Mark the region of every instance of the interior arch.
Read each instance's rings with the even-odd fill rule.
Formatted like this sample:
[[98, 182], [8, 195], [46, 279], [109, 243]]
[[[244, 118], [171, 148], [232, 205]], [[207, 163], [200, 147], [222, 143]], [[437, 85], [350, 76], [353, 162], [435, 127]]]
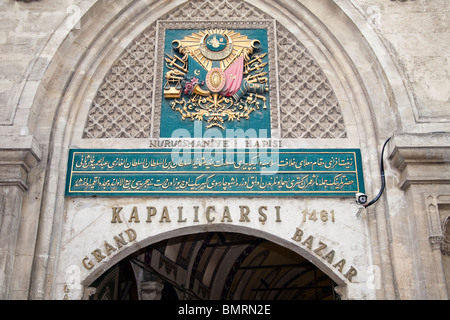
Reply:
[[[334, 291], [339, 283], [346, 287], [340, 278], [335, 282], [329, 277], [330, 271], [324, 272], [300, 254], [296, 248], [288, 248], [280, 243], [286, 242], [279, 238], [276, 243], [268, 239], [251, 235], [243, 228], [237, 229], [233, 232], [215, 231], [197, 233], [195, 228], [191, 228], [189, 233], [179, 236], [177, 231], [172, 232], [163, 240], [146, 245], [136, 245], [137, 250], [117, 261], [111, 260], [106, 267], [102, 265], [104, 272], [94, 280], [90, 276], [85, 282], [88, 287], [95, 289], [89, 299], [173, 300], [333, 300], [342, 298]], [[149, 285], [152, 289], [148, 290]]]

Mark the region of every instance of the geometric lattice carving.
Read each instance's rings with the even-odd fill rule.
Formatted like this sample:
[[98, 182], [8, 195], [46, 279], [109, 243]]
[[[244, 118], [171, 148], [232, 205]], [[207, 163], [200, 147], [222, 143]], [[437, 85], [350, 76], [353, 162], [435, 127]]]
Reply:
[[277, 29], [279, 66], [278, 64], [280, 93], [281, 130], [282, 138], [343, 138], [347, 137], [342, 113], [335, 95], [329, 83], [322, 70], [303, 45], [284, 27], [279, 25]]
[[131, 44], [114, 64], [100, 87], [92, 104], [82, 138], [148, 138], [150, 133], [151, 121], [154, 72], [155, 36], [156, 32], [154, 27], [150, 27], [136, 39]]
[[[151, 136], [152, 122], [160, 122], [160, 111], [153, 108], [155, 64], [156, 23], [153, 23], [127, 47], [121, 56], [113, 65], [99, 88], [91, 106], [83, 133], [83, 138], [91, 139], [102, 138], [147, 138]], [[298, 39], [278, 22], [276, 25], [278, 64], [279, 112], [275, 102], [271, 102], [272, 121], [280, 122], [281, 138], [346, 138], [347, 134], [340, 106], [329, 82], [318, 64]], [[198, 20], [211, 21], [234, 20], [243, 21], [272, 19], [268, 14], [245, 2], [234, 0], [211, 0], [207, 1], [189, 1], [160, 18], [167, 21], [194, 21]]]
[[185, 20], [209, 20], [213, 21], [230, 20], [239, 20], [243, 21], [261, 19], [272, 19], [271, 15], [268, 15], [252, 5], [240, 0], [212, 0], [208, 1], [189, 1], [185, 4], [175, 9], [160, 20], [172, 20], [176, 21]]

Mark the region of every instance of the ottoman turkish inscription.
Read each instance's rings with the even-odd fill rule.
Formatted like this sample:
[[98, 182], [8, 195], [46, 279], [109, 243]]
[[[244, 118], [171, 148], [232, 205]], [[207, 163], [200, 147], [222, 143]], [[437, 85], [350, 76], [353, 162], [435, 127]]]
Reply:
[[[169, 196], [351, 196], [364, 190], [361, 156], [359, 149], [282, 149], [280, 140], [271, 140], [270, 90], [271, 86], [269, 79], [274, 69], [269, 68], [271, 63], [276, 63], [270, 53], [268, 32], [274, 32], [267, 27], [260, 26], [236, 29], [225, 28], [183, 29], [164, 28], [164, 53], [158, 74], [162, 85], [160, 98], [161, 114], [159, 133], [160, 140], [156, 148], [134, 150], [128, 149], [93, 150], [77, 149], [70, 150], [66, 186], [66, 196], [140, 196], [146, 195]], [[229, 143], [237, 140], [246, 140], [246, 145]], [[208, 138], [199, 144], [196, 138]], [[248, 138], [256, 139], [256, 144], [250, 142]], [[218, 138], [215, 146], [211, 137]]]
[[69, 169], [67, 180], [66, 194], [75, 196], [96, 195], [106, 195], [110, 196], [125, 195], [229, 196], [293, 196], [297, 195], [336, 196], [352, 196], [357, 192], [364, 192], [360, 154], [358, 149], [334, 150], [302, 150], [284, 149], [273, 152], [266, 150], [250, 150], [219, 153], [209, 149], [195, 149], [186, 158], [187, 152], [176, 161], [172, 149], [150, 149], [148, 150], [70, 150]]

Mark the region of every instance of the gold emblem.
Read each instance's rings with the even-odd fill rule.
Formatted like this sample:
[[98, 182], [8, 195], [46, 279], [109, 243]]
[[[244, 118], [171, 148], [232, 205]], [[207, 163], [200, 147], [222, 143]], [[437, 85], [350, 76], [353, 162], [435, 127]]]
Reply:
[[266, 92], [268, 92], [268, 77], [266, 57], [267, 53], [260, 52], [260, 41], [256, 39], [250, 39], [245, 35], [233, 30], [213, 29], [196, 32], [179, 40], [173, 40], [174, 55], [165, 54], [166, 67], [170, 70], [165, 73], [164, 99], [172, 99], [170, 105], [173, 110], [179, 112], [183, 120], [187, 119], [203, 121], [207, 121], [207, 128], [216, 127], [223, 129], [225, 121], [239, 121], [243, 119], [249, 119], [251, 113], [261, 108], [266, 110]]
[[223, 71], [219, 68], [212, 68], [208, 73], [206, 77], [206, 84], [208, 88], [211, 92], [216, 93], [220, 92], [223, 88], [225, 84], [226, 80], [226, 77]]

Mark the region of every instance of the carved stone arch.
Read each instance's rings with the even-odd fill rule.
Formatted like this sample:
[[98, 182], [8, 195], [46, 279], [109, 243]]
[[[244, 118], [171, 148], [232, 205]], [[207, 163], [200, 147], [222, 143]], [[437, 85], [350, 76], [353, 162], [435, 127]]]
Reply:
[[[218, 232], [229, 232], [254, 237], [265, 240], [289, 250], [308, 260], [311, 264], [319, 269], [336, 284], [335, 289], [342, 299], [347, 299], [348, 295], [352, 296], [356, 293], [348, 287], [348, 280], [343, 273], [338, 271], [336, 267], [331, 267], [322, 259], [312, 254], [310, 250], [291, 242], [276, 235], [252, 228], [240, 226], [223, 224], [213, 224], [206, 226], [193, 226], [175, 230], [166, 231], [156, 235], [151, 235], [124, 248], [117, 254], [107, 258], [101, 264], [97, 264], [91, 269], [89, 273], [83, 273], [80, 282], [82, 286], [80, 290], [92, 290], [90, 286], [98, 277], [121, 261], [125, 258], [136, 253], [141, 249], [156, 243], [174, 238], [198, 233], [207, 232], [211, 234]], [[267, 251], [263, 251], [252, 257], [250, 265], [258, 265], [262, 263], [270, 253]], [[227, 283], [218, 286], [224, 290], [218, 295], [216, 294], [212, 299], [230, 299]], [[174, 274], [176, 271], [175, 263], [164, 260], [159, 262], [162, 264], [162, 268], [168, 268], [168, 273]], [[238, 287], [243, 290], [246, 283], [239, 283]], [[235, 298], [239, 299], [241, 291], [237, 290]], [[246, 277], [244, 276], [239, 279], [245, 281]], [[250, 256], [251, 250], [245, 254]], [[230, 273], [235, 273], [232, 267]], [[278, 272], [275, 268], [273, 272]], [[239, 264], [239, 261], [234, 262]], [[340, 259], [336, 259], [336, 262]]]
[[[113, 63], [92, 101], [82, 135], [83, 139], [136, 138], [158, 138], [160, 113], [158, 95], [160, 76], [156, 71], [156, 64], [163, 64], [163, 56], [157, 52], [158, 36], [157, 23], [155, 21], [130, 43], [119, 58]], [[333, 88], [322, 68], [308, 50], [295, 35], [283, 26], [282, 22], [276, 21], [275, 35], [270, 35], [272, 43], [276, 41], [274, 59], [271, 63], [276, 70], [277, 81], [271, 81], [271, 106], [272, 128], [282, 138], [327, 139], [348, 138], [342, 109]], [[157, 20], [176, 22], [181, 24], [191, 21], [215, 21], [218, 28], [226, 21], [263, 21], [274, 18], [268, 13], [261, 10], [250, 3], [234, 0], [221, 1], [210, 0], [206, 1], [192, 1], [180, 5]]]
[[[81, 139], [85, 121], [98, 89], [111, 67], [132, 41], [157, 19], [172, 11], [176, 6], [185, 4], [185, 1], [141, 1], [117, 2], [112, 6], [110, 0], [100, 0], [83, 8], [80, 30], [72, 31], [58, 30], [41, 55], [51, 58], [33, 99], [26, 99], [32, 112], [38, 115], [32, 125], [32, 133], [44, 147], [42, 158], [35, 170], [41, 176], [37, 183], [29, 187], [28, 203], [37, 203], [36, 194], [42, 196], [40, 202], [41, 211], [37, 212], [33, 206], [24, 207], [23, 215], [38, 221], [35, 231], [37, 241], [28, 236], [30, 229], [22, 225], [19, 231], [20, 248], [34, 248], [34, 255], [15, 271], [15, 277], [29, 280], [28, 296], [35, 299], [54, 298], [59, 294], [53, 288], [60, 286], [56, 278], [59, 254], [62, 247], [60, 241], [67, 203], [64, 197], [65, 176], [67, 163], [67, 149], [71, 147], [91, 147], [95, 145], [86, 139]], [[339, 139], [343, 147], [358, 145], [362, 149], [367, 191], [374, 195], [379, 180], [378, 173], [377, 146], [384, 136], [385, 125], [381, 125], [377, 119], [390, 119], [389, 115], [395, 113], [396, 122], [406, 112], [406, 125], [410, 118], [405, 90], [399, 82], [400, 78], [388, 52], [378, 42], [371, 46], [361, 37], [361, 33], [373, 35], [357, 11], [345, 1], [323, 1], [314, 0], [301, 3], [282, 1], [257, 1], [241, 2], [245, 5], [252, 4], [264, 12], [272, 12], [290, 33], [302, 38], [302, 42], [320, 63], [338, 97], [347, 97], [340, 101], [347, 131], [347, 138]], [[370, 224], [375, 265], [381, 265], [386, 282], [385, 295], [392, 298], [393, 292], [388, 253], [378, 249], [388, 247], [388, 238], [383, 228], [386, 224], [384, 213], [382, 209], [374, 213], [377, 222]], [[106, 147], [125, 147], [132, 141], [138, 147], [146, 147], [146, 140], [138, 135], [131, 139], [98, 139]], [[346, 51], [345, 46], [356, 38], [360, 39], [358, 47], [353, 51]], [[334, 10], [342, 19], [325, 19]], [[400, 108], [390, 102], [396, 100], [406, 103]], [[226, 10], [233, 11], [230, 2], [225, 2]], [[214, 9], [206, 3], [204, 9], [214, 13]], [[324, 139], [324, 146], [333, 146], [333, 142]], [[194, 12], [199, 9], [186, 2]], [[331, 31], [334, 25], [335, 36]], [[312, 144], [304, 143], [307, 148]]]

